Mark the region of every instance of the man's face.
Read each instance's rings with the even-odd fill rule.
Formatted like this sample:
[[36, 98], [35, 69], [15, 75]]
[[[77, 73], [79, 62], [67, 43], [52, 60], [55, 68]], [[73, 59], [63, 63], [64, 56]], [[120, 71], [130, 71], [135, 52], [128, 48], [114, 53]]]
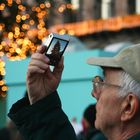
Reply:
[[[120, 115], [121, 111], [120, 106], [121, 108], [122, 97], [119, 97], [118, 92], [119, 94], [120, 87], [119, 89], [120, 83], [120, 75], [121, 71], [116, 69], [106, 68], [104, 68], [104, 78], [105, 76], [104, 82], [107, 83], [107, 84], [102, 87], [100, 91], [100, 93], [96, 93], [95, 89], [92, 93], [92, 94], [97, 100], [96, 109], [97, 111], [96, 116], [95, 127], [98, 129], [102, 130], [103, 132], [105, 131], [109, 131], [107, 130], [112, 129], [118, 125], [119, 125], [120, 121]], [[117, 86], [114, 86], [115, 84]], [[112, 84], [113, 86], [111, 86]]]

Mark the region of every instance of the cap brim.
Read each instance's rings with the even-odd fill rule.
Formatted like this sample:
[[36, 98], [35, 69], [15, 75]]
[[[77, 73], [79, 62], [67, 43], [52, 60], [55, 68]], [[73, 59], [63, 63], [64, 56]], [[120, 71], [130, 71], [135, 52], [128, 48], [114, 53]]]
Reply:
[[116, 60], [115, 57], [110, 58], [112, 57], [93, 57], [88, 59], [87, 58], [87, 63], [90, 65], [94, 65], [98, 66], [109, 67], [120, 68], [121, 67]]

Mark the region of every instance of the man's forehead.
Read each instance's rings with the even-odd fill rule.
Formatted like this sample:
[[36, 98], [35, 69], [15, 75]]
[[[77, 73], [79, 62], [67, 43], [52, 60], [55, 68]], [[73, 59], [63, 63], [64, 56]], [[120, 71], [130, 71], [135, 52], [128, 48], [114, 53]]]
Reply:
[[117, 68], [107, 67], [101, 67], [103, 76], [106, 76], [108, 74], [106, 73], [111, 73], [112, 72], [117, 74], [119, 72], [123, 70], [121, 68]]

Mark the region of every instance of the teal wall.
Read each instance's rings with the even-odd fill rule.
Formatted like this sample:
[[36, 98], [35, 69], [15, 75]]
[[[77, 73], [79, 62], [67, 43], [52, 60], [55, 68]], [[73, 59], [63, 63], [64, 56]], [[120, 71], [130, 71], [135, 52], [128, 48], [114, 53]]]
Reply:
[[[103, 55], [101, 56], [108, 55], [113, 55], [99, 50], [95, 50], [93, 51], [83, 51], [79, 52], [65, 53], [65, 58], [64, 63], [65, 61], [65, 66], [61, 83], [60, 84], [58, 90], [62, 103], [63, 108], [70, 120], [73, 117], [77, 117], [77, 118], [80, 122], [83, 111], [86, 107], [88, 104], [96, 102], [94, 98], [91, 96], [92, 84], [91, 80], [93, 76], [94, 76], [101, 73], [101, 69], [97, 67], [88, 65], [86, 63], [87, 58], [94, 56], [98, 56]], [[6, 75], [5, 77], [7, 84], [9, 87], [6, 100], [6, 112], [8, 112], [13, 103], [14, 103], [21, 98], [22, 98], [25, 92], [26, 88], [25, 84], [26, 76], [27, 69], [30, 58], [20, 61], [12, 61], [6, 60]]]

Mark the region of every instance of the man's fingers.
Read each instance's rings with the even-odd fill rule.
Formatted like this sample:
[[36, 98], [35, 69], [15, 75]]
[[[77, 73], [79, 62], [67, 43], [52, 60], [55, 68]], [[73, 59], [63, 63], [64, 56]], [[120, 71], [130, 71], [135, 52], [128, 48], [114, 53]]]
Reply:
[[45, 52], [46, 48], [46, 47], [41, 45], [41, 46], [38, 47], [36, 51], [38, 53], [44, 54], [43, 53]]
[[53, 75], [50, 69], [50, 66], [47, 70], [46, 72], [45, 70], [45, 75], [49, 78], [47, 79], [52, 79]]
[[64, 68], [64, 58], [63, 55], [59, 63], [57, 63], [59, 64], [55, 66], [53, 72], [53, 74], [57, 77], [61, 77], [62, 72]]
[[45, 70], [42, 69], [37, 66], [32, 66], [34, 65], [28, 67], [27, 77], [29, 77], [33, 75], [34, 74], [41, 74], [45, 73]]
[[36, 60], [38, 60], [48, 64], [49, 62], [49, 58], [43, 54], [38, 53], [34, 53], [31, 57], [31, 61]]
[[49, 66], [49, 65], [45, 63], [42, 61], [35, 59], [34, 60], [30, 62], [29, 67], [34, 66], [38, 67], [43, 70], [47, 70]]

